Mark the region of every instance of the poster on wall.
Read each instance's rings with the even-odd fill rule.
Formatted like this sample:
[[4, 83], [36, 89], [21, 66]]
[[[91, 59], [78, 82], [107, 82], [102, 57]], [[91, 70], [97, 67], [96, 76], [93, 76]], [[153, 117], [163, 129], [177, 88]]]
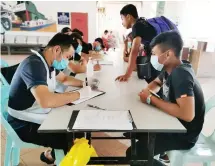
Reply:
[[71, 25], [72, 29], [76, 28], [83, 32], [84, 41], [87, 42], [88, 42], [88, 13], [80, 13], [72, 12], [71, 15]]
[[28, 31], [49, 32], [57, 32], [57, 26], [56, 21], [55, 21], [49, 16], [45, 16], [42, 11], [38, 11], [37, 6], [31, 1], [1, 1], [1, 33], [3, 33], [6, 31]]
[[70, 19], [69, 15], [71, 15], [67, 12], [59, 12], [57, 13], [58, 19], [58, 24], [61, 25], [70, 25]]

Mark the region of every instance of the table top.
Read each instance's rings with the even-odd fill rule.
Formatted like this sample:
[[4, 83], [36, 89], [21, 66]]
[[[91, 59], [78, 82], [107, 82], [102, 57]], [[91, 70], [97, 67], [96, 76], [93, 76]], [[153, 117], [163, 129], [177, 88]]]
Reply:
[[[150, 106], [141, 102], [138, 94], [143, 88], [147, 86], [147, 83], [143, 80], [138, 79], [136, 72], [133, 72], [131, 79], [127, 82], [121, 82], [115, 81], [115, 78], [121, 74], [125, 74], [124, 73], [127, 67], [127, 64], [123, 62], [122, 56], [120, 56], [121, 52], [112, 52], [105, 56], [107, 60], [113, 60], [114, 64], [112, 65], [106, 65], [102, 66], [102, 70], [98, 72], [95, 72], [95, 78], [98, 78], [100, 82], [99, 89], [105, 91], [106, 94], [92, 99], [80, 104], [71, 106], [65, 106], [58, 108], [53, 109], [48, 115], [46, 119], [40, 127], [38, 131], [41, 132], [65, 132], [71, 117], [73, 110], [85, 110], [94, 109], [88, 107], [87, 104], [93, 105], [109, 110], [130, 110], [135, 124], [137, 128], [137, 132], [166, 132], [164, 133], [174, 132], [178, 133], [187, 131], [177, 118], [171, 116], [152, 106]], [[76, 77], [80, 79], [85, 79], [85, 74], [78, 74]]]

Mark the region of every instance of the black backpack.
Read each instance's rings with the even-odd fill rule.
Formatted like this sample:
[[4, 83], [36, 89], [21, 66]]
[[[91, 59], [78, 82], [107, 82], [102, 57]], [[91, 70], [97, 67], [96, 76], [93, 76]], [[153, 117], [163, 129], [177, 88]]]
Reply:
[[[145, 79], [147, 82], [148, 83], [154, 80], [160, 73], [160, 72], [155, 69], [154, 68], [151, 64], [150, 62], [151, 54], [150, 46], [149, 45], [151, 41], [147, 41], [143, 39], [142, 43], [144, 43], [144, 48], [147, 54], [147, 56], [138, 56], [136, 60], [137, 68], [137, 74], [139, 79]], [[138, 21], [144, 24], [147, 22], [149, 24], [155, 29], [156, 33], [156, 35], [158, 35], [162, 33], [167, 31], [174, 30], [178, 31], [178, 30], [175, 24], [170, 21], [170, 20], [163, 16], [159, 17], [149, 19], [141, 18]]]

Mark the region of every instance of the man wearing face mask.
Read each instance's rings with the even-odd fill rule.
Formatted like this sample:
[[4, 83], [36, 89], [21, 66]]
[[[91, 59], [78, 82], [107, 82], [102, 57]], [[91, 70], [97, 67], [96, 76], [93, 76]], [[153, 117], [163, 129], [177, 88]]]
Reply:
[[[56, 149], [62, 149], [67, 153], [67, 139], [65, 134], [46, 134], [36, 133], [40, 125], [46, 117], [49, 112], [54, 108], [62, 106], [72, 102], [81, 98], [89, 97], [92, 89], [88, 86], [81, 89], [75, 92], [58, 94], [54, 93], [56, 84], [56, 80], [65, 85], [72, 86], [82, 87], [83, 83], [82, 81], [65, 75], [58, 71], [65, 69], [68, 64], [68, 60], [74, 53], [73, 43], [75, 44], [74, 40], [68, 35], [58, 33], [50, 40], [43, 52], [39, 52], [32, 50], [33, 54], [21, 62], [14, 75], [11, 84], [9, 96], [8, 111], [8, 115], [7, 120], [18, 135], [22, 141]], [[54, 162], [54, 154], [47, 151], [41, 155], [41, 160], [49, 164]]]
[[94, 42], [93, 48], [96, 52], [100, 52], [101, 51], [105, 48], [103, 42], [104, 41], [100, 38], [96, 38]]
[[[61, 71], [66, 75], [70, 75], [75, 76], [77, 74], [81, 73], [85, 73], [86, 71], [87, 60], [84, 60], [86, 59], [80, 56], [80, 55], [82, 51], [82, 42], [83, 42], [82, 38], [78, 33], [74, 32], [70, 35], [70, 36], [74, 42], [73, 46], [75, 50], [75, 51], [74, 55], [70, 58], [69, 57], [69, 62], [67, 67], [63, 70]], [[67, 88], [67, 86], [63, 85], [62, 84], [58, 82], [57, 86], [57, 90], [56, 91], [61, 93], [65, 91]], [[94, 67], [94, 71], [98, 71], [101, 70], [101, 66], [99, 64], [95, 64]], [[79, 56], [78, 61], [76, 57]]]
[[[166, 151], [175, 150], [187, 150], [193, 147], [197, 141], [199, 135], [202, 129], [204, 121], [205, 108], [203, 92], [201, 87], [189, 62], [185, 61], [181, 61], [181, 53], [183, 46], [183, 42], [181, 37], [178, 32], [173, 31], [171, 32], [166, 32], [159, 35], [151, 42], [152, 53], [151, 62], [154, 67], [159, 71], [163, 70], [159, 76], [153, 81], [149, 84], [147, 88], [142, 90], [139, 94], [140, 98], [142, 102], [147, 104], [152, 105], [158, 108], [162, 111], [177, 118], [187, 130], [187, 133], [178, 134], [176, 133], [162, 133], [156, 134], [155, 147], [155, 155], [162, 153]], [[140, 134], [138, 137], [139, 140], [136, 145], [137, 149], [137, 156], [141, 158], [147, 159], [148, 154], [147, 152], [148, 138], [148, 134]], [[157, 92], [163, 86], [163, 95], [162, 100], [151, 93], [150, 94], [150, 90]], [[127, 155], [129, 155], [131, 151], [130, 147], [127, 152]]]

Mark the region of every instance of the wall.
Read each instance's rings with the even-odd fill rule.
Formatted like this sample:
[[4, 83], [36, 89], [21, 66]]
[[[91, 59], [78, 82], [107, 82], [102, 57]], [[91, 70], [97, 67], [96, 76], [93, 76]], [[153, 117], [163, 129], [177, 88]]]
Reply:
[[[89, 42], [92, 42], [94, 39], [96, 35], [97, 30], [96, 27], [96, 10], [97, 12], [96, 5], [96, 1], [32, 1], [36, 6], [39, 11], [40, 11], [45, 15], [51, 16], [53, 20], [57, 21], [57, 12], [79, 12], [88, 13], [88, 36]], [[36, 35], [42, 35], [40, 36], [48, 35], [52, 35], [56, 33], [38, 32], [23, 32], [25, 33], [19, 32], [8, 32], [11, 33], [20, 34], [24, 34], [26, 35], [34, 33]], [[59, 25], [57, 27], [57, 31], [59, 31], [66, 26]]]

